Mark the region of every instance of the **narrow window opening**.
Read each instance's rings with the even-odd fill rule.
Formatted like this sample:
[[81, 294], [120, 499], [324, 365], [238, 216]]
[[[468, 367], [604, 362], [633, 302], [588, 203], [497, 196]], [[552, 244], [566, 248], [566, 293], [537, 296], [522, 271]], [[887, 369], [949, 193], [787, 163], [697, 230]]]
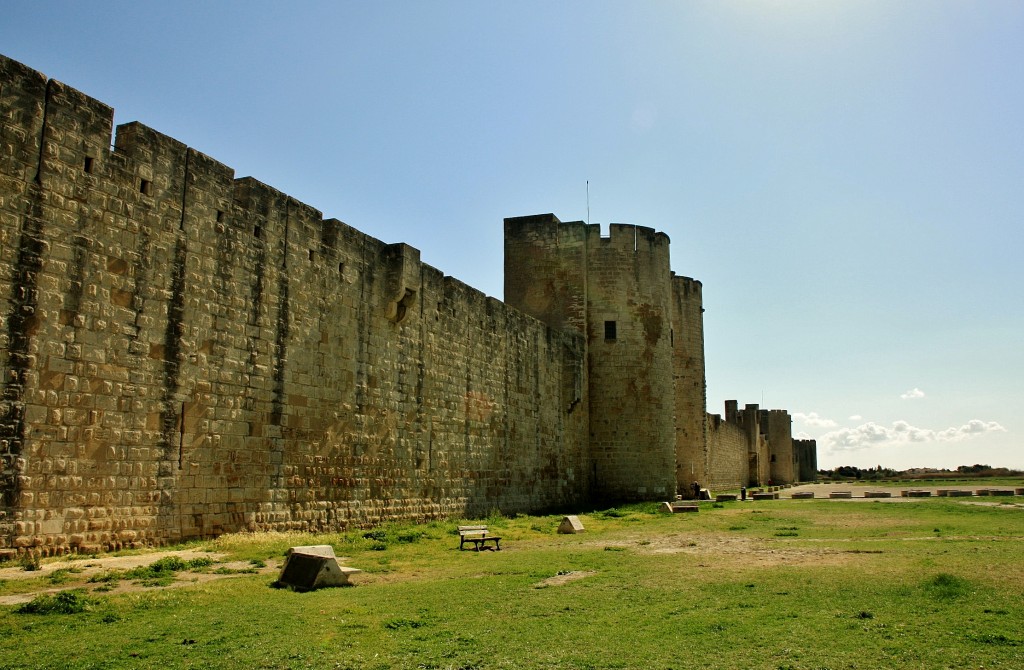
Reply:
[[254, 237], [259, 238], [261, 237], [261, 227], [257, 224], [254, 228]]
[[87, 156], [84, 159], [84, 163], [83, 168], [85, 173], [92, 173], [93, 169], [94, 161], [93, 157]]
[[216, 222], [219, 223], [223, 223], [224, 219], [224, 212], [221, 210], [217, 210], [216, 213]]
[[338, 269], [339, 275], [343, 275], [344, 273], [345, 266], [344, 262], [340, 262], [338, 265]]
[[145, 195], [150, 196], [152, 188], [151, 185], [151, 181], [146, 179], [140, 179], [140, 192]]
[[674, 330], [670, 328], [670, 347], [674, 347]]
[[310, 262], [314, 261], [315, 259], [315, 253], [313, 249], [308, 250], [308, 258]]
[[617, 331], [616, 320], [604, 321], [604, 335], [606, 341], [612, 341], [616, 340], [617, 335]]

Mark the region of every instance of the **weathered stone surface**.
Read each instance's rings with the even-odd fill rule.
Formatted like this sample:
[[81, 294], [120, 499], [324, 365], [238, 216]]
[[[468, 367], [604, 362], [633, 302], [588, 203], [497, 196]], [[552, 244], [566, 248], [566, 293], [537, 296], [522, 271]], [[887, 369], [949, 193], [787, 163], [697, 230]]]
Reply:
[[299, 546], [290, 548], [278, 580], [278, 585], [304, 591], [328, 587], [345, 586], [350, 584], [349, 577], [363, 571], [355, 568], [339, 566], [331, 545], [313, 545], [311, 546]]
[[153, 545], [241, 530], [325, 531], [384, 522], [544, 510], [601, 498], [656, 500], [673, 498], [681, 481], [732, 488], [773, 477], [782, 484], [796, 469], [786, 412], [752, 410], [747, 423], [733, 422], [719, 434], [708, 428], [705, 397], [701, 284], [670, 272], [668, 236], [641, 226], [613, 225], [605, 238], [598, 227], [544, 215], [506, 220], [506, 302], [499, 302], [422, 262], [416, 248], [380, 241], [276, 190], [138, 122], [120, 125], [114, 135], [111, 107], [0, 55], [0, 550], [49, 554]]
[[558, 528], [558, 533], [563, 534], [574, 534], [584, 532], [585, 529], [579, 517], [574, 515], [570, 515], [563, 518]]

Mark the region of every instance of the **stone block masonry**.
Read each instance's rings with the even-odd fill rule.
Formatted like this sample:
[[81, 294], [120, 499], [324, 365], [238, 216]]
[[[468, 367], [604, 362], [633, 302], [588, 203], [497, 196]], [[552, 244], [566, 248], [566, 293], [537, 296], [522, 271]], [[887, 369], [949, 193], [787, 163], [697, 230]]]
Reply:
[[670, 272], [668, 236], [641, 226], [613, 224], [605, 238], [597, 225], [561, 222], [551, 214], [505, 219], [506, 303], [489, 297], [424, 263], [411, 245], [382, 242], [231, 168], [138, 122], [113, 128], [113, 108], [0, 55], [0, 558], [25, 553], [44, 555], [155, 545], [243, 530], [328, 531], [389, 521], [540, 511], [598, 501], [671, 500], [694, 479], [726, 484], [768, 477], [770, 442], [784, 459], [770, 473], [783, 480], [814, 461], [814, 444], [792, 444], [787, 414], [759, 416], [755, 407], [726, 434], [709, 436], [705, 397], [701, 283]]
[[228, 167], [137, 122], [120, 126], [111, 150], [113, 109], [9, 59], [0, 59], [0, 363], [3, 375], [0, 434], [3, 467], [0, 551], [49, 554], [157, 544], [245, 529], [327, 530], [382, 521], [545, 509], [585, 500], [589, 491], [585, 407], [578, 407], [585, 352], [581, 335], [553, 329], [421, 263], [418, 251], [404, 244], [387, 245], [251, 178], [237, 179]]

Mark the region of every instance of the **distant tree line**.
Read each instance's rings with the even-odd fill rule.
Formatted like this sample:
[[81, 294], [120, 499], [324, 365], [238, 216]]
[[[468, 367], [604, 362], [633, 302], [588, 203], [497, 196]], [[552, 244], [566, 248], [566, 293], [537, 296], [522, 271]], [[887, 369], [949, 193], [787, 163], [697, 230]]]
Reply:
[[889, 468], [885, 468], [880, 465], [874, 468], [862, 468], [855, 466], [841, 466], [828, 470], [819, 470], [819, 478], [838, 479], [873, 480], [899, 478], [903, 479], [926, 478], [952, 478], [965, 475], [973, 477], [1011, 477], [1024, 475], [1022, 471], [982, 464], [962, 465], [955, 470], [924, 468], [917, 468], [899, 471]]

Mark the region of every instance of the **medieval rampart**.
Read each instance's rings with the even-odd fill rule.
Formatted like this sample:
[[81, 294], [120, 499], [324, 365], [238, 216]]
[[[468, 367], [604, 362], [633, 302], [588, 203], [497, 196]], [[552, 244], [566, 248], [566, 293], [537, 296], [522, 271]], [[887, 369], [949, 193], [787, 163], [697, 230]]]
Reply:
[[0, 361], [3, 377], [0, 435], [4, 477], [0, 546], [48, 553], [162, 542], [247, 528], [326, 529], [404, 518], [542, 509], [587, 498], [591, 473], [586, 451], [587, 406], [580, 403], [585, 344], [581, 335], [551, 328], [421, 263], [415, 248], [383, 243], [252, 179], [235, 179], [231, 169], [138, 123], [121, 126], [110, 149], [113, 109], [15, 62], [0, 58], [0, 175]]
[[595, 496], [616, 500], [667, 498], [674, 495], [676, 462], [672, 333], [672, 309], [668, 237], [649, 228], [623, 224], [611, 224], [607, 238], [600, 235], [600, 226], [574, 222], [563, 223], [551, 214], [505, 219], [506, 302], [557, 328], [569, 328], [587, 336], [587, 397], [589, 401], [589, 438]]
[[386, 244], [252, 178], [236, 179], [231, 168], [137, 122], [118, 127], [112, 148], [112, 108], [7, 58], [0, 59], [0, 556], [26, 551], [45, 554], [151, 545], [245, 529], [328, 530], [392, 520], [541, 510], [593, 501], [670, 499], [694, 480], [728, 489], [778, 476], [780, 484], [814, 461], [814, 445], [792, 444], [788, 413], [727, 404], [725, 423], [705, 416], [702, 284], [670, 272], [668, 236], [647, 227], [613, 223], [604, 237], [598, 225], [560, 221], [552, 214], [505, 219], [505, 302], [497, 301], [421, 262], [418, 250], [404, 244]]

